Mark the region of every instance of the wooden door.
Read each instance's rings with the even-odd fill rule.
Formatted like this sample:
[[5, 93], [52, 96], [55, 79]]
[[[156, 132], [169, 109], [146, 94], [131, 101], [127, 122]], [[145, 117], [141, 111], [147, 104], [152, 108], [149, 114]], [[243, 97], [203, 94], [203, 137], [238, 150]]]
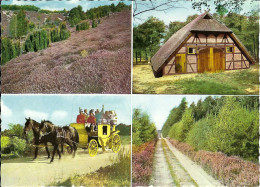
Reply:
[[175, 58], [175, 73], [184, 73], [188, 72], [186, 70], [186, 55], [184, 54], [177, 54]]
[[198, 71], [199, 73], [208, 72], [214, 72], [225, 69], [225, 63], [223, 51], [221, 49], [213, 48], [207, 48], [200, 51], [198, 57]]
[[206, 72], [204, 71], [209, 71], [210, 54], [210, 48], [204, 48], [206, 49], [201, 49], [203, 50], [199, 51], [198, 60], [198, 72], [201, 73]]
[[214, 48], [214, 58], [213, 56], [214, 60], [214, 72], [218, 71], [225, 70], [225, 61], [223, 51], [220, 49]]

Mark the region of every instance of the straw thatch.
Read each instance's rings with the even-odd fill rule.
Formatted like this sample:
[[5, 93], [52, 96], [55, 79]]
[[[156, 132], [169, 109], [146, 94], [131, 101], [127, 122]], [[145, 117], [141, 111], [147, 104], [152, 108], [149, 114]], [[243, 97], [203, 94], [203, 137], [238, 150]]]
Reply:
[[[188, 24], [182, 28], [169, 38], [167, 42], [163, 45], [151, 59], [151, 63], [153, 71], [156, 77], [158, 75], [164, 66], [164, 65], [168, 63], [169, 58], [170, 58], [177, 53], [179, 49], [186, 41], [192, 33], [228, 33], [233, 36], [237, 39], [237, 38], [233, 32], [223, 24], [214, 19], [208, 12], [205, 12], [192, 21]], [[251, 64], [255, 62], [253, 59], [249, 54], [247, 50], [243, 45], [244, 44], [240, 44], [239, 47], [243, 52], [246, 56]]]

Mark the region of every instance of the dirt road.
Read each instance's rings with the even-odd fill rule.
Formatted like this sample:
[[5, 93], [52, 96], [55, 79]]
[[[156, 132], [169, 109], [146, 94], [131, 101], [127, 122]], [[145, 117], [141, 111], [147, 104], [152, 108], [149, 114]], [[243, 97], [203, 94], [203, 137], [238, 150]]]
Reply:
[[[71, 155], [65, 154], [60, 161], [56, 155], [54, 162], [50, 164], [50, 159], [47, 159], [47, 156], [43, 155], [39, 155], [39, 156], [36, 160], [32, 161], [32, 158], [22, 158], [2, 161], [1, 166], [1, 186], [45, 186], [55, 182], [63, 181], [73, 176], [77, 175], [81, 175], [95, 171], [100, 168], [112, 164], [111, 158], [116, 157], [118, 153], [114, 153], [110, 150], [104, 153], [103, 154], [100, 148], [98, 154], [94, 157], [90, 157], [87, 151], [79, 150], [74, 158], [71, 157]], [[130, 149], [129, 145], [125, 146], [125, 148]]]
[[221, 184], [212, 177], [205, 172], [202, 168], [192, 161], [186, 156], [182, 154], [182, 153], [172, 146], [168, 140], [163, 138], [160, 138], [157, 144], [154, 163], [154, 170], [152, 178], [152, 185], [157, 186], [174, 186], [172, 185], [179, 186], [221, 186]]
[[159, 139], [157, 143], [154, 162], [154, 167], [153, 176], [151, 181], [151, 185], [156, 186], [174, 186], [173, 180], [172, 179], [171, 174], [168, 168], [166, 160], [164, 156], [161, 139]]

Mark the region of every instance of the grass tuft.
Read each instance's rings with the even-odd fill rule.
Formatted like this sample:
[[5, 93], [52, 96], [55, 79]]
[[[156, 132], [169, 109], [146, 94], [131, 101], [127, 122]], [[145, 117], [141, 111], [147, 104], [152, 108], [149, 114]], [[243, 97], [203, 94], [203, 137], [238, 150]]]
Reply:
[[113, 161], [113, 165], [107, 166], [103, 168], [101, 168], [95, 172], [89, 174], [83, 175], [77, 175], [68, 179], [65, 181], [49, 185], [52, 186], [104, 186], [130, 186], [131, 182], [130, 172], [131, 166], [131, 151], [125, 148], [121, 148], [119, 152], [117, 157], [114, 157], [110, 159]]

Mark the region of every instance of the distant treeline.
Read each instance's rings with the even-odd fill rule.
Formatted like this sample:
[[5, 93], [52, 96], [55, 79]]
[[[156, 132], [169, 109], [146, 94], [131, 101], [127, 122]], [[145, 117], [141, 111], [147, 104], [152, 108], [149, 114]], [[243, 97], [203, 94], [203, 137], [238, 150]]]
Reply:
[[119, 135], [125, 136], [127, 136], [131, 135], [131, 125], [127, 125], [120, 123], [120, 124], [116, 126], [116, 130], [117, 130], [121, 131], [119, 133]]
[[163, 137], [167, 136], [171, 138], [176, 139], [181, 142], [185, 142], [191, 145], [195, 150], [204, 150], [216, 152], [222, 152], [230, 156], [232, 155], [239, 156], [247, 160], [253, 161], [257, 161], [258, 158], [259, 138], [258, 134], [259, 130], [259, 97], [237, 97], [233, 96], [227, 97], [221, 97], [213, 98], [210, 96], [203, 101], [199, 100], [197, 104], [193, 103], [188, 107], [185, 97], [179, 106], [172, 109], [162, 129]]
[[47, 28], [33, 31], [30, 35], [28, 35], [26, 40], [23, 44], [18, 40], [11, 40], [10, 38], [4, 37], [2, 38], [1, 47], [2, 52], [1, 61], [1, 65], [3, 65], [10, 60], [18, 56], [22, 53], [26, 53], [32, 51], [36, 52], [42, 49], [43, 49], [47, 48], [50, 43], [59, 41], [64, 40], [70, 37], [70, 33], [69, 30], [67, 30], [65, 21], [61, 23], [59, 27]]
[[46, 10], [40, 9], [40, 8], [33, 5], [1, 5], [1, 9], [4, 10], [10, 10], [15, 11], [19, 10], [32, 11], [43, 13], [49, 14], [50, 13], [67, 13], [67, 11], [65, 9], [61, 11], [58, 11], [54, 10], [56, 11]]
[[68, 16], [68, 20], [71, 26], [73, 27], [78, 24], [83, 20], [89, 19], [92, 20], [99, 19], [103, 17], [109, 16], [109, 13], [114, 12], [119, 12], [124, 9], [129, 8], [130, 8], [130, 4], [129, 6], [121, 2], [119, 2], [116, 7], [113, 3], [110, 5], [100, 6], [96, 8], [92, 8], [84, 12], [82, 6], [80, 6], [80, 5], [70, 10]]

